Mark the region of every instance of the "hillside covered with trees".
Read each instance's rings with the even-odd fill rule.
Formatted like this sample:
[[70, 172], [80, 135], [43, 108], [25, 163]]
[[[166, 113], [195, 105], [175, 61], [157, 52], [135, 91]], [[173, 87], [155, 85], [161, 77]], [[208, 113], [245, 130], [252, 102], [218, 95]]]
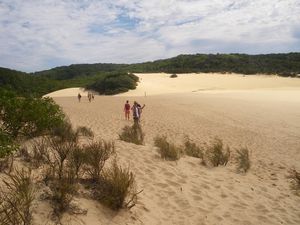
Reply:
[[133, 64], [109, 64], [105, 63], [89, 64], [76, 64], [68, 66], [63, 66], [33, 73], [26, 73], [5, 68], [0, 68], [0, 84], [2, 88], [13, 90], [20, 95], [41, 96], [45, 94], [59, 89], [71, 87], [87, 87], [97, 91], [102, 94], [114, 94], [126, 91], [136, 87], [138, 79], [132, 73], [162, 72], [173, 73], [188, 73], [192, 72], [196, 73], [203, 72], [237, 73], [248, 74], [277, 74], [281, 76], [289, 76], [296, 77], [300, 72], [300, 53], [289, 53], [285, 54], [248, 55], [244, 54], [207, 54], [181, 55], [172, 58], [148, 62]]

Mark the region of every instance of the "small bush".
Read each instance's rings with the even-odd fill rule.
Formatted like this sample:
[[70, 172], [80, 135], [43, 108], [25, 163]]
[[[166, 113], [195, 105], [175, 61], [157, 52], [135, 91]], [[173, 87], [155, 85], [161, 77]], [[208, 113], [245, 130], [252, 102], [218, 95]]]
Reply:
[[114, 142], [109, 142], [102, 140], [103, 141], [96, 142], [89, 145], [85, 147], [86, 161], [86, 170], [90, 176], [90, 178], [94, 181], [98, 181], [100, 178], [100, 174], [105, 164], [105, 163], [109, 158], [115, 151]]
[[122, 132], [119, 136], [120, 140], [132, 143], [139, 145], [143, 145], [144, 141], [145, 134], [144, 134], [140, 125], [141, 124], [135, 123], [130, 127], [131, 126], [125, 126], [122, 131]]
[[209, 145], [206, 151], [206, 158], [212, 165], [212, 166], [216, 167], [220, 165], [225, 165], [228, 163], [230, 156], [230, 150], [228, 146], [225, 148], [221, 139], [217, 138], [215, 138], [212, 142], [210, 146]]
[[32, 204], [35, 198], [35, 191], [34, 189], [30, 171], [20, 170], [15, 170], [13, 174], [8, 174], [8, 180], [3, 180], [6, 191], [0, 191], [0, 217], [1, 225], [15, 225], [19, 224], [28, 225], [32, 224]]
[[131, 173], [127, 167], [127, 169], [121, 168], [123, 167], [118, 166], [115, 159], [112, 166], [104, 171], [101, 176], [100, 182], [97, 184], [94, 192], [95, 198], [105, 205], [114, 210], [117, 210], [125, 206], [132, 207], [136, 203], [137, 199], [136, 189], [135, 182], [135, 178], [132, 172]]
[[32, 150], [32, 158], [31, 160], [35, 167], [39, 167], [40, 166], [48, 161], [47, 158], [49, 149], [49, 143], [47, 139], [45, 138], [40, 138], [33, 141]]
[[170, 74], [170, 78], [177, 78], [179, 76], [176, 74], [172, 74], [171, 76]]
[[168, 160], [178, 160], [180, 157], [180, 152], [181, 152], [180, 148], [179, 148], [173, 144], [168, 142], [166, 136], [156, 136], [154, 139], [154, 144], [157, 148], [158, 146], [158, 151], [160, 154], [161, 158]]
[[300, 196], [300, 172], [299, 172], [294, 169], [290, 170], [289, 173], [288, 178], [290, 178], [292, 182], [291, 184], [291, 188], [295, 191], [296, 194]]
[[52, 198], [54, 213], [55, 215], [59, 216], [64, 212], [69, 209], [70, 204], [77, 190], [76, 181], [74, 172], [71, 170], [65, 170], [61, 175], [61, 177], [57, 177], [53, 179], [49, 186], [52, 192]]
[[239, 172], [243, 172], [246, 173], [250, 168], [251, 164], [249, 156], [249, 150], [246, 148], [242, 148], [239, 150], [237, 150], [237, 155], [236, 159], [238, 163], [237, 169]]
[[90, 128], [88, 128], [83, 126], [76, 128], [78, 129], [73, 129], [73, 128], [71, 124], [68, 120], [65, 120], [63, 123], [56, 127], [52, 130], [52, 136], [59, 138], [62, 142], [68, 141], [69, 142], [78, 142], [80, 137], [85, 137], [92, 138], [94, 135]]
[[185, 138], [184, 147], [184, 152], [189, 156], [203, 159], [203, 149], [198, 146], [189, 139], [189, 137], [187, 137]]
[[69, 159], [69, 162], [70, 166], [74, 172], [76, 176], [77, 179], [79, 179], [81, 170], [84, 164], [87, 160], [87, 158], [86, 160], [87, 155], [84, 149], [78, 146], [71, 152]]

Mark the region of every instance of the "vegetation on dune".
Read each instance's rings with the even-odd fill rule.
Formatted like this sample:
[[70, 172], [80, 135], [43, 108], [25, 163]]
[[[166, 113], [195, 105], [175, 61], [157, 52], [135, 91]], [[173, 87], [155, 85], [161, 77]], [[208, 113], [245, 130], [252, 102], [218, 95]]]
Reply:
[[154, 138], [154, 144], [157, 148], [158, 146], [158, 151], [162, 159], [174, 161], [179, 159], [181, 155], [181, 149], [174, 144], [168, 141], [166, 136], [159, 136], [159, 135]]
[[1, 190], [0, 193], [0, 217], [1, 225], [14, 225], [18, 224], [31, 225], [32, 223], [32, 208], [33, 202], [35, 198], [35, 190], [33, 186], [33, 182], [31, 174], [31, 171], [21, 170], [15, 170], [14, 173], [6, 175], [9, 177], [4, 182], [5, 191]]
[[291, 187], [293, 191], [294, 191], [296, 195], [300, 196], [300, 172], [295, 169], [291, 169], [289, 172], [288, 178], [291, 180]]
[[119, 134], [119, 136], [120, 140], [132, 143], [139, 145], [143, 145], [144, 143], [144, 139], [145, 135], [140, 124], [136, 123], [135, 123], [131, 126], [125, 126], [123, 129], [121, 134]]
[[244, 147], [246, 148], [242, 148], [238, 150], [237, 151], [237, 155], [236, 159], [238, 163], [237, 168], [238, 172], [242, 172], [246, 173], [250, 168], [251, 164], [249, 151], [248, 148]]
[[136, 87], [137, 77], [131, 74], [127, 75], [127, 70], [132, 73], [139, 72], [143, 73], [156, 72], [178, 73], [203, 72], [235, 73], [250, 74], [277, 74], [281, 76], [289, 76], [296, 77], [300, 72], [300, 53], [290, 53], [286, 54], [275, 54], [257, 55], [235, 54], [207, 54], [181, 55], [172, 58], [150, 62], [131, 64], [80, 64], [58, 67], [48, 70], [32, 73], [31, 74], [4, 68], [0, 68], [0, 84], [2, 88], [13, 90], [20, 96], [41, 96], [50, 92], [65, 88], [74, 87], [87, 87], [97, 91], [101, 94], [114, 94], [127, 91]]
[[208, 144], [205, 154], [205, 164], [209, 164], [208, 163], [215, 167], [222, 165], [226, 166], [230, 158], [230, 148], [227, 146], [225, 147], [222, 140], [216, 137], [213, 141], [212, 140], [209, 146]]
[[99, 94], [112, 95], [124, 92], [126, 92], [131, 89], [135, 89], [137, 85], [138, 79], [138, 77], [132, 74], [130, 74], [118, 72], [119, 73], [113, 73], [103, 77], [92, 84], [87, 86], [87, 88], [98, 92]]

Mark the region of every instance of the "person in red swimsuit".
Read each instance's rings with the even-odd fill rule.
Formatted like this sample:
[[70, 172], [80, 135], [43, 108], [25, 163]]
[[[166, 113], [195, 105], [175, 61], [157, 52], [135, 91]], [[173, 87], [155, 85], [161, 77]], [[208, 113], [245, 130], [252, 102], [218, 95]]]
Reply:
[[128, 100], [127, 100], [124, 106], [125, 118], [127, 120], [129, 120], [130, 114], [130, 108], [131, 108]]

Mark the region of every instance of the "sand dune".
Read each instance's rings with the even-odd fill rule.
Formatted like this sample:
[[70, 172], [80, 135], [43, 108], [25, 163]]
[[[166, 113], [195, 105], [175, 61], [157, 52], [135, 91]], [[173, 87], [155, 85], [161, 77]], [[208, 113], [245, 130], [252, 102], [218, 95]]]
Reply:
[[[179, 78], [171, 79], [166, 74], [150, 75], [139, 75], [142, 79], [137, 89], [118, 96], [97, 96], [91, 104], [85, 97], [79, 104], [75, 97], [66, 97], [63, 91], [54, 99], [63, 109], [75, 126], [88, 126], [96, 133], [96, 139], [101, 138], [115, 140], [118, 157], [122, 165], [129, 166], [136, 176], [138, 189], [143, 191], [139, 196], [138, 204], [130, 210], [122, 210], [118, 213], [114, 213], [92, 200], [77, 196], [76, 201], [89, 212], [85, 216], [75, 216], [65, 215], [63, 220], [69, 224], [120, 224], [172, 225], [176, 224], [219, 225], [281, 224], [292, 225], [300, 224], [300, 197], [295, 196], [290, 189], [286, 175], [289, 168], [294, 167], [300, 170], [300, 79], [259, 76], [223, 75], [179, 75]], [[217, 135], [232, 148], [234, 154], [236, 148], [247, 146], [251, 151], [252, 167], [246, 175], [236, 173], [234, 159], [227, 167], [208, 168], [201, 165], [198, 159], [186, 156], [174, 163], [160, 159], [152, 140], [158, 134], [166, 134], [173, 142], [180, 144], [186, 134], [197, 143], [207, 142]], [[118, 140], [118, 134], [124, 126], [133, 123], [124, 120], [123, 105], [127, 98], [131, 103], [135, 100], [146, 104], [141, 123], [146, 136], [145, 146], [139, 146]], [[35, 208], [36, 221], [47, 221], [49, 205]], [[143, 97], [146, 90], [148, 97]]]

